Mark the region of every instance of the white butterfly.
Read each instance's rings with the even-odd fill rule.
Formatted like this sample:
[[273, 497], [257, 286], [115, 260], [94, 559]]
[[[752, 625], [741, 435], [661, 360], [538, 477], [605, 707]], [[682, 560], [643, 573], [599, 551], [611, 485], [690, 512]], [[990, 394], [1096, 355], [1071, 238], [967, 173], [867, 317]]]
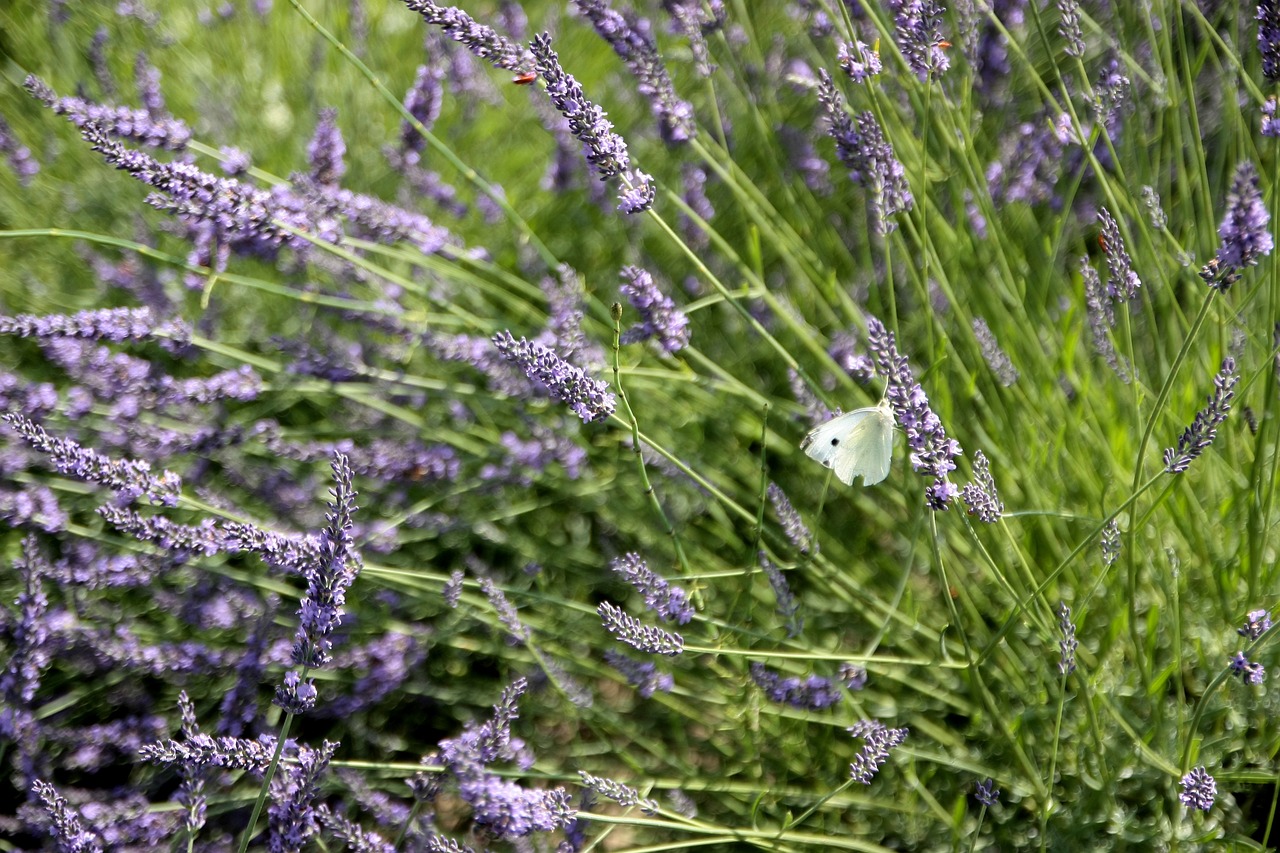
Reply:
[[888, 475], [891, 463], [893, 442], [894, 416], [887, 400], [882, 400], [877, 406], [859, 409], [837, 416], [809, 432], [800, 446], [809, 457], [834, 470], [836, 477], [847, 485], [851, 485], [855, 477], [862, 476], [864, 487], [883, 481]]

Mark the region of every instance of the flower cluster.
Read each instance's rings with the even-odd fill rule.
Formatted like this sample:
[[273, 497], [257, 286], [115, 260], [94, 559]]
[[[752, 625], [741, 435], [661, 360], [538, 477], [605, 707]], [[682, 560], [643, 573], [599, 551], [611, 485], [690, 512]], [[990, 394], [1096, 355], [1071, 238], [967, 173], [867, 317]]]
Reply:
[[1098, 273], [1089, 262], [1087, 256], [1080, 259], [1080, 268], [1084, 285], [1086, 312], [1089, 334], [1095, 352], [1103, 358], [1121, 380], [1127, 384], [1129, 380], [1129, 372], [1121, 356], [1117, 353], [1110, 337], [1109, 330], [1115, 323], [1114, 303], [1106, 296]]
[[785, 621], [788, 637], [796, 637], [803, 628], [803, 620], [798, 617], [799, 605], [784, 574], [762, 550], [758, 554], [758, 561], [768, 580], [776, 601], [776, 612]]
[[1002, 386], [1010, 387], [1018, 380], [1019, 372], [1006, 352], [1000, 348], [999, 344], [984, 318], [980, 317], [975, 317], [972, 322], [972, 327], [981, 352], [990, 369]]
[[1264, 76], [1270, 81], [1280, 81], [1280, 2], [1276, 0], [1259, 0], [1256, 10], [1256, 18], [1258, 22], [1258, 42]]
[[766, 494], [781, 525], [785, 536], [802, 555], [808, 555], [814, 548], [813, 535], [782, 489], [775, 482], [770, 482], [767, 488]]
[[0, 316], [0, 334], [24, 337], [47, 338], [63, 337], [114, 342], [145, 340], [154, 337], [172, 337], [183, 339], [189, 336], [189, 329], [179, 321], [161, 324], [154, 317], [150, 308], [135, 308], [103, 309], [83, 311], [73, 315], [30, 315]]
[[956, 468], [955, 460], [963, 451], [954, 439], [948, 438], [940, 419], [932, 410], [925, 392], [915, 380], [906, 357], [899, 354], [894, 337], [878, 319], [871, 316], [868, 320], [868, 344], [880, 375], [887, 380], [886, 396], [906, 434], [911, 453], [911, 463], [915, 471], [934, 480], [926, 489], [926, 503], [932, 509], [944, 511], [959, 494], [959, 490], [947, 479], [948, 473]]
[[439, 27], [449, 38], [462, 44], [474, 55], [498, 68], [519, 72], [527, 70], [530, 64], [529, 55], [520, 44], [500, 35], [491, 27], [478, 23], [465, 12], [457, 7], [440, 5], [432, 0], [404, 0], [406, 7], [411, 11], [418, 13], [426, 23]]
[[976, 783], [974, 793], [974, 797], [982, 806], [990, 808], [998, 802], [1000, 794], [999, 789], [995, 788], [994, 780], [989, 778], [984, 781]]
[[648, 271], [636, 266], [626, 266], [619, 272], [623, 280], [620, 290], [628, 299], [629, 303], [640, 313], [641, 322], [627, 330], [621, 337], [621, 343], [630, 343], [653, 339], [664, 353], [671, 355], [687, 346], [689, 341], [688, 317], [675, 305], [673, 300], [661, 291]]
[[1263, 609], [1258, 609], [1249, 612], [1246, 617], [1246, 623], [1240, 628], [1236, 632], [1251, 642], [1257, 640], [1272, 627], [1272, 621], [1267, 610]]
[[888, 758], [891, 750], [904, 742], [910, 731], [906, 728], [890, 728], [875, 720], [865, 719], [848, 728], [849, 733], [854, 737], [863, 739], [864, 743], [862, 750], [856, 755], [850, 766], [850, 773], [852, 778], [862, 784], [869, 786], [880, 768]]
[[1218, 427], [1225, 421], [1231, 409], [1235, 386], [1239, 377], [1234, 358], [1228, 357], [1223, 360], [1219, 373], [1214, 378], [1214, 393], [1209, 396], [1206, 407], [1198, 412], [1194, 420], [1179, 437], [1176, 447], [1166, 448], [1163, 458], [1167, 473], [1184, 473], [1190, 466], [1214, 441]]
[[674, 586], [650, 569], [644, 559], [635, 553], [629, 553], [610, 561], [610, 569], [643, 595], [647, 607], [656, 612], [663, 621], [672, 621], [678, 624], [686, 624], [692, 619], [694, 612], [685, 589]]
[[1118, 520], [1114, 519], [1103, 528], [1100, 539], [1100, 546], [1102, 553], [1104, 566], [1109, 568], [1118, 560], [1121, 549], [1121, 538]]
[[887, 4], [894, 15], [897, 42], [909, 66], [919, 79], [924, 82], [945, 72], [951, 64], [944, 50], [951, 45], [942, 38], [941, 27], [944, 10], [943, 5], [935, 0], [888, 0]]
[[1103, 207], [1098, 213], [1098, 219], [1101, 224], [1099, 242], [1107, 259], [1109, 275], [1106, 285], [1106, 294], [1116, 302], [1127, 302], [1136, 298], [1141, 282], [1133, 268], [1131, 259], [1126, 249], [1117, 220]]
[[4, 119], [0, 116], [0, 154], [4, 155], [17, 178], [22, 185], [28, 185], [33, 177], [39, 172], [40, 167], [29, 148], [21, 144]]
[[977, 450], [974, 457], [972, 481], [961, 489], [961, 496], [970, 514], [976, 516], [985, 523], [996, 523], [1004, 510], [1004, 504], [999, 498], [986, 455]]
[[1083, 57], [1085, 52], [1085, 44], [1080, 23], [1080, 5], [1079, 0], [1057, 0], [1057, 7], [1059, 11], [1059, 18], [1058, 33], [1066, 43], [1064, 51], [1068, 56], [1079, 58]]
[[607, 649], [604, 653], [605, 662], [619, 672], [637, 691], [642, 698], [650, 698], [655, 691], [671, 692], [674, 687], [674, 680], [671, 675], [658, 671], [656, 664], [650, 661], [637, 661], [613, 649]]
[[605, 629], [617, 639], [643, 652], [667, 656], [675, 656], [683, 653], [683, 639], [679, 634], [643, 624], [638, 620], [608, 602], [602, 602], [597, 609]]
[[750, 677], [763, 690], [770, 701], [788, 705], [805, 710], [822, 710], [838, 704], [843, 698], [842, 694], [830, 679], [815, 675], [802, 679], [798, 677], [785, 677], [769, 669], [759, 662], [753, 662], [750, 667]]
[[1076, 638], [1076, 626], [1071, 617], [1071, 608], [1064, 602], [1060, 602], [1056, 610], [1060, 635], [1059, 646], [1060, 655], [1058, 665], [1059, 673], [1065, 676], [1075, 671], [1076, 667], [1076, 653], [1078, 646], [1078, 642]]
[[191, 139], [191, 131], [183, 121], [169, 117], [155, 118], [146, 110], [99, 105], [77, 97], [58, 97], [50, 87], [34, 76], [29, 76], [24, 84], [30, 94], [56, 114], [65, 117], [78, 128], [98, 127], [103, 132], [117, 138], [131, 140], [150, 147], [182, 152]]
[[854, 83], [862, 83], [879, 74], [882, 70], [882, 63], [878, 51], [857, 39], [854, 44], [840, 43], [837, 56], [839, 65]]
[[590, 378], [583, 370], [570, 364], [546, 347], [522, 338], [517, 342], [508, 330], [494, 335], [492, 342], [503, 358], [519, 367], [529, 378], [542, 386], [552, 398], [565, 403], [585, 422], [603, 419], [613, 414], [617, 400], [604, 382]]
[[1251, 162], [1245, 160], [1236, 168], [1228, 196], [1227, 211], [1218, 231], [1221, 242], [1214, 259], [1200, 272], [1209, 287], [1225, 292], [1238, 280], [1243, 269], [1257, 264], [1261, 257], [1270, 254], [1275, 244], [1268, 227], [1270, 216], [1263, 199], [1256, 170]]
[[649, 815], [656, 814], [660, 805], [654, 800], [642, 798], [637, 791], [629, 786], [609, 779], [601, 778], [580, 770], [579, 775], [584, 786], [606, 798], [615, 802], [624, 807], [639, 806], [642, 813]]
[[1189, 808], [1208, 812], [1212, 807], [1217, 795], [1216, 780], [1207, 771], [1204, 766], [1197, 766], [1181, 778], [1179, 800]]

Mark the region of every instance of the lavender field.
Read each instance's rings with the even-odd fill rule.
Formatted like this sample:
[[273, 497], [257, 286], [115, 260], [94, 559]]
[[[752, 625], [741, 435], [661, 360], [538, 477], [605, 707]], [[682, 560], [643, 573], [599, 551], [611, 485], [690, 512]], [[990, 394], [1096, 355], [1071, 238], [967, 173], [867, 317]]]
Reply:
[[1280, 848], [1280, 694], [1273, 688], [1280, 605], [1280, 278], [1271, 230], [1280, 205], [1280, 2], [1061, 0], [472, 0], [229, 0], [225, 2], [9, 0], [0, 19], [0, 851], [678, 851], [1264, 850]]

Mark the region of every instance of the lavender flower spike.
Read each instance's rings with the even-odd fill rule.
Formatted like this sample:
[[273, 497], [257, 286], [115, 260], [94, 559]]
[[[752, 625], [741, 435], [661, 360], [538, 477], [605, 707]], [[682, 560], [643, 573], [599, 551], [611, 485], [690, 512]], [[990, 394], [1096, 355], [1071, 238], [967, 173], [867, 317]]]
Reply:
[[352, 472], [347, 455], [338, 452], [331, 463], [336, 483], [332, 491], [334, 499], [326, 516], [328, 523], [321, 537], [319, 559], [304, 570], [309, 588], [299, 608], [300, 626], [295, 636], [292, 659], [295, 664], [310, 667], [321, 667], [330, 662], [331, 634], [341, 622], [346, 592], [355, 579], [360, 567], [359, 559], [352, 546], [351, 532], [356, 493], [352, 487]]
[[1257, 5], [1256, 16], [1258, 23], [1258, 41], [1264, 75], [1268, 80], [1275, 81], [1280, 80], [1280, 2], [1276, 0], [1260, 0]]
[[1103, 207], [1097, 214], [1102, 229], [1099, 241], [1107, 259], [1109, 270], [1109, 275], [1106, 287], [1107, 295], [1117, 302], [1126, 302], [1135, 298], [1142, 282], [1132, 268], [1132, 261], [1125, 246], [1116, 219]]
[[114, 342], [130, 340], [144, 340], [154, 336], [171, 337], [186, 337], [189, 333], [183, 324], [158, 324], [148, 307], [89, 310], [70, 315], [30, 315], [0, 316], [0, 334], [42, 338], [63, 337]]
[[648, 626], [608, 602], [602, 602], [597, 609], [604, 627], [620, 641], [646, 653], [673, 656], [683, 653], [683, 639], [679, 634]]
[[869, 785], [880, 768], [888, 758], [890, 750], [904, 742], [910, 731], [906, 728], [892, 729], [875, 720], [865, 719], [847, 729], [852, 736], [864, 739], [864, 747], [856, 756], [850, 767], [851, 778], [865, 785]]
[[642, 322], [623, 333], [621, 343], [630, 343], [651, 339], [655, 339], [662, 351], [670, 356], [689, 344], [688, 318], [657, 285], [648, 271], [636, 266], [626, 266], [619, 272], [624, 281], [620, 289], [632, 306], [640, 312]]
[[1270, 216], [1263, 199], [1256, 170], [1251, 161], [1243, 161], [1236, 169], [1228, 196], [1228, 210], [1218, 230], [1221, 243], [1214, 260], [1200, 274], [1211, 288], [1225, 291], [1238, 279], [1243, 268], [1257, 264], [1260, 257], [1270, 254], [1274, 246], [1274, 241], [1268, 227]]
[[959, 494], [959, 490], [947, 480], [947, 474], [956, 468], [955, 460], [962, 452], [960, 444], [947, 436], [941, 421], [933, 411], [922, 388], [915, 380], [906, 357], [899, 354], [894, 337], [877, 318], [868, 317], [868, 343], [878, 371], [887, 381], [886, 396], [906, 434], [913, 470], [935, 480], [925, 491], [926, 504], [932, 509], [944, 511]]
[[520, 367], [529, 378], [545, 386], [551, 397], [567, 404], [585, 422], [607, 418], [615, 411], [616, 399], [604, 382], [593, 379], [584, 371], [566, 362], [548, 348], [522, 338], [517, 342], [508, 330], [494, 335], [493, 343], [504, 358]]
[[894, 15], [897, 42], [908, 64], [921, 82], [925, 82], [949, 69], [950, 61], [944, 50], [950, 45], [942, 38], [941, 27], [944, 7], [935, 0], [888, 0], [887, 4]]
[[34, 75], [28, 75], [23, 85], [31, 95], [55, 113], [65, 117], [78, 128], [96, 126], [103, 132], [117, 138], [132, 140], [148, 146], [183, 152], [191, 137], [191, 131], [186, 124], [175, 118], [154, 119], [146, 110], [100, 105], [75, 97], [58, 97], [50, 87]]
[[33, 784], [33, 791], [44, 803], [51, 820], [51, 831], [58, 843], [58, 849], [64, 853], [101, 853], [103, 847], [100, 839], [84, 827], [77, 812], [57, 791], [52, 784], [37, 780]]
[[497, 68], [520, 72], [528, 70], [530, 62], [528, 52], [519, 44], [498, 34], [493, 28], [478, 23], [462, 10], [456, 7], [439, 5], [431, 0], [404, 0], [406, 7], [420, 15], [426, 23], [437, 26], [451, 39], [464, 45], [472, 54]]
[[1178, 799], [1189, 808], [1207, 811], [1211, 809], [1216, 798], [1216, 780], [1209, 774], [1204, 766], [1197, 766], [1183, 776], [1180, 782], [1181, 792]]
[[35, 450], [48, 456], [57, 471], [82, 480], [108, 486], [128, 501], [145, 495], [153, 504], [171, 506], [176, 505], [181, 488], [181, 480], [175, 472], [163, 471], [159, 476], [151, 475], [151, 465], [143, 460], [113, 460], [70, 439], [60, 439], [50, 436], [43, 428], [19, 414], [11, 413], [3, 416], [3, 421], [13, 428], [23, 440]]
[[753, 662], [750, 666], [750, 676], [771, 701], [806, 710], [822, 710], [838, 704], [842, 699], [842, 695], [831, 680], [818, 675], [812, 675], [804, 679], [797, 677], [785, 677], [769, 669], [759, 662]]
[[611, 570], [631, 585], [644, 596], [647, 607], [656, 612], [662, 620], [684, 625], [692, 619], [694, 612], [685, 590], [670, 583], [648, 567], [646, 561], [636, 553], [628, 553], [609, 562]]
[[583, 786], [615, 802], [624, 807], [639, 806], [643, 814], [652, 815], [658, 811], [660, 805], [654, 800], [642, 798], [634, 788], [619, 782], [605, 778], [595, 776], [580, 769], [579, 773]]
[[1179, 437], [1176, 448], [1166, 448], [1163, 459], [1167, 473], [1180, 473], [1186, 471], [1190, 465], [1214, 440], [1218, 426], [1224, 422], [1230, 411], [1238, 376], [1235, 360], [1229, 356], [1223, 360], [1220, 370], [1214, 380], [1215, 391], [1208, 399], [1206, 407], [1198, 412], [1194, 420]]

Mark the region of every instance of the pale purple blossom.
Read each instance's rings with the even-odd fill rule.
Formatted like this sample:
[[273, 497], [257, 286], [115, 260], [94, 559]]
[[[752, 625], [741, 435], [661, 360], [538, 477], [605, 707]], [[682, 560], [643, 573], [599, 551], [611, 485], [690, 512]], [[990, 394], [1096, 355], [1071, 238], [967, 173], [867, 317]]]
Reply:
[[1256, 641], [1272, 627], [1272, 621], [1267, 610], [1263, 609], [1256, 609], [1247, 614], [1244, 626], [1237, 629], [1237, 633], [1251, 641]]
[[628, 553], [610, 561], [610, 569], [643, 595], [647, 607], [657, 613], [660, 619], [686, 625], [692, 618], [694, 611], [688, 600], [688, 593], [678, 586], [674, 586], [649, 568], [646, 561], [637, 553]]
[[621, 338], [621, 343], [631, 343], [653, 339], [664, 353], [671, 355], [688, 345], [690, 335], [688, 318], [658, 286], [649, 272], [637, 266], [626, 266], [619, 272], [623, 280], [620, 291], [640, 314], [640, 323], [625, 331]]
[[798, 677], [785, 677], [769, 669], [759, 662], [753, 662], [749, 669], [750, 675], [755, 684], [762, 689], [769, 700], [777, 703], [790, 705], [804, 710], [823, 710], [831, 707], [842, 701], [843, 696], [831, 680], [821, 676], [812, 675], [802, 679]]
[[1274, 243], [1269, 227], [1270, 216], [1262, 195], [1256, 170], [1252, 162], [1245, 160], [1236, 167], [1227, 201], [1227, 211], [1218, 230], [1221, 243], [1214, 260], [1200, 273], [1211, 287], [1225, 292], [1238, 278], [1243, 269], [1257, 264], [1260, 258], [1271, 253]]
[[839, 64], [854, 83], [862, 83], [879, 74], [882, 69], [882, 63], [878, 51], [858, 40], [851, 44], [840, 42], [837, 56]]
[[1262, 664], [1251, 661], [1241, 652], [1237, 652], [1229, 662], [1229, 669], [1232, 675], [1240, 677], [1246, 683], [1253, 685], [1258, 685], [1263, 683], [1265, 679], [1265, 669]]
[[597, 609], [602, 621], [603, 627], [618, 640], [642, 652], [667, 656], [675, 656], [683, 653], [683, 639], [679, 634], [654, 627], [645, 625], [619, 608], [607, 602], [602, 602]]
[[78, 811], [68, 803], [52, 784], [38, 780], [32, 783], [32, 791], [43, 803], [51, 821], [49, 829], [55, 840], [61, 853], [102, 853], [104, 848], [100, 837], [86, 828]]
[[518, 72], [527, 70], [530, 64], [529, 53], [519, 43], [500, 35], [491, 27], [479, 23], [458, 7], [440, 5], [432, 0], [404, 0], [406, 7], [411, 11], [417, 12], [427, 24], [437, 26], [449, 38], [464, 45], [472, 54], [497, 68]]
[[632, 686], [636, 687], [639, 695], [644, 698], [650, 698], [655, 691], [671, 692], [674, 687], [674, 678], [669, 674], [660, 672], [655, 663], [648, 661], [637, 661], [613, 649], [605, 649], [604, 654], [605, 662], [619, 672]]
[[1263, 74], [1269, 81], [1280, 81], [1280, 3], [1276, 0], [1259, 0], [1256, 9], [1256, 19], [1258, 23], [1258, 43], [1262, 61]]
[[582, 783], [585, 787], [606, 798], [615, 802], [624, 807], [638, 806], [641, 812], [647, 815], [653, 815], [658, 811], [659, 805], [656, 801], [644, 798], [633, 788], [617, 781], [595, 776], [579, 769], [579, 775]]
[[1231, 409], [1235, 386], [1239, 378], [1235, 360], [1229, 356], [1223, 360], [1219, 373], [1214, 377], [1214, 391], [1208, 398], [1206, 407], [1199, 411], [1193, 421], [1178, 438], [1176, 447], [1166, 448], [1163, 457], [1165, 469], [1168, 473], [1182, 473], [1213, 443], [1218, 428], [1226, 419]]
[[606, 383], [591, 378], [585, 371], [570, 364], [548, 348], [522, 338], [517, 342], [508, 330], [493, 336], [492, 343], [503, 358], [519, 367], [528, 377], [543, 387], [552, 398], [565, 403], [585, 422], [607, 418], [615, 411], [616, 399]]
[[950, 61], [945, 52], [947, 45], [941, 31], [944, 6], [935, 0], [887, 0], [888, 7], [893, 12], [897, 43], [911, 69], [923, 83], [949, 69]]
[[1141, 286], [1141, 281], [1135, 271], [1116, 220], [1104, 207], [1098, 210], [1098, 219], [1101, 224], [1099, 243], [1107, 260], [1109, 271], [1109, 276], [1106, 285], [1106, 293], [1113, 301], [1123, 303], [1135, 299]]
[[976, 516], [985, 523], [994, 523], [998, 521], [1004, 509], [1004, 503], [999, 499], [994, 479], [990, 472], [989, 462], [984, 453], [980, 450], [975, 452], [971, 482], [961, 489], [961, 496], [970, 514]]
[[766, 491], [767, 496], [782, 527], [785, 536], [802, 555], [808, 555], [813, 548], [813, 535], [783, 490], [775, 482], [770, 482]]
[[185, 123], [173, 117], [153, 118], [146, 110], [97, 104], [78, 97], [58, 97], [54, 91], [36, 76], [30, 74], [24, 84], [30, 94], [56, 114], [66, 117], [75, 126], [84, 130], [91, 126], [113, 137], [134, 141], [149, 147], [183, 151], [191, 138], [191, 131]]
[[905, 727], [896, 729], [890, 728], [875, 720], [865, 719], [848, 728], [849, 733], [854, 737], [863, 739], [864, 743], [862, 750], [857, 754], [850, 766], [851, 777], [862, 784], [869, 785], [882, 765], [887, 761], [890, 751], [904, 742], [910, 731]]
[[1178, 799], [1189, 808], [1208, 812], [1213, 806], [1217, 794], [1216, 780], [1209, 774], [1204, 766], [1197, 766], [1182, 777], [1180, 781], [1181, 792]]
[[310, 178], [318, 184], [335, 186], [339, 184], [346, 170], [345, 160], [346, 147], [340, 130], [337, 125], [337, 110], [333, 108], [325, 108], [320, 111], [319, 120], [307, 148], [307, 157], [310, 168]]
[[789, 639], [797, 636], [803, 628], [803, 620], [798, 616], [799, 604], [796, 600], [784, 573], [769, 558], [762, 549], [757, 556], [758, 561], [768, 580], [775, 597], [777, 614], [783, 618]]

